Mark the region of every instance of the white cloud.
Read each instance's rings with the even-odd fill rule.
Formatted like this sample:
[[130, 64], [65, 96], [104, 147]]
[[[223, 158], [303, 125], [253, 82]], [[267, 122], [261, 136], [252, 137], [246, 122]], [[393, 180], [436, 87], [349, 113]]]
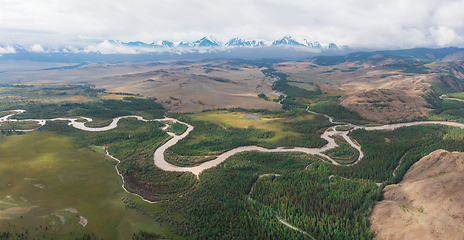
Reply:
[[[229, 1], [207, 0], [198, 1], [186, 0], [159, 0], [155, 1], [135, 0], [130, 1], [116, 0], [82, 0], [78, 1], [66, 0], [57, 1], [41, 0], [30, 1], [0, 0], [0, 44], [14, 44], [31, 45], [37, 43], [49, 47], [73, 46], [82, 48], [107, 39], [117, 39], [123, 41], [138, 41], [151, 42], [159, 40], [182, 41], [194, 41], [204, 36], [214, 35], [223, 42], [235, 37], [273, 41], [288, 34], [298, 37], [325, 43], [334, 42], [340, 45], [346, 44], [355, 47], [380, 48], [417, 47], [421, 46], [433, 47], [451, 44], [458, 46], [464, 46], [461, 36], [464, 36], [464, 0], [397, 0], [383, 1], [361, 0], [352, 1], [340, 0], [239, 0]], [[451, 35], [437, 39], [437, 35], [450, 34], [453, 30], [457, 37], [450, 41]], [[112, 46], [97, 46], [103, 51]], [[117, 48], [124, 52], [129, 50]]]
[[464, 7], [464, 1], [455, 1], [457, 2], [452, 2], [445, 4], [444, 4], [437, 9], [434, 13], [432, 20], [433, 20], [434, 24], [441, 26], [446, 26], [450, 28], [462, 29], [464, 26], [464, 13], [463, 15]]
[[440, 27], [432, 28], [430, 30], [431, 34], [434, 38], [437, 45], [441, 47], [446, 47], [460, 42], [464, 39], [458, 35], [454, 30], [448, 27], [444, 26], [438, 26]]
[[43, 47], [39, 44], [35, 44], [31, 46], [30, 47], [30, 51], [39, 53], [43, 53], [44, 51]]
[[0, 46], [0, 54], [12, 53], [16, 53], [16, 51], [13, 47], [9, 46], [4, 47]]
[[136, 49], [134, 48], [128, 47], [121, 45], [117, 45], [113, 44], [106, 40], [104, 42], [87, 46], [84, 50], [84, 52], [98, 52], [104, 54], [136, 54], [138, 53]]
[[[84, 48], [85, 49], [79, 52], [87, 52], [85, 53], [94, 52], [105, 54], [131, 54], [150, 53], [163, 52], [172, 51], [168, 48], [156, 48], [140, 47], [136, 47], [126, 46], [117, 41], [113, 41], [105, 40], [104, 42], [89, 45]], [[68, 47], [68, 51], [70, 49], [74, 52], [78, 52], [78, 49]]]

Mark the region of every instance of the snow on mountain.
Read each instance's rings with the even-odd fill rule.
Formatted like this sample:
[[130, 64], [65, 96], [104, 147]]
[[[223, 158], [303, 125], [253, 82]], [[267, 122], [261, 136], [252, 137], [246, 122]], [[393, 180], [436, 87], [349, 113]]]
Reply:
[[163, 47], [158, 45], [154, 43], [152, 43], [148, 44], [143, 42], [137, 41], [135, 42], [130, 42], [126, 43], [122, 42], [121, 44], [126, 46], [135, 47], [148, 47], [146, 48], [155, 47]]
[[322, 47], [320, 43], [318, 41], [310, 42], [306, 39], [305, 40], [306, 46], [317, 49], [322, 49]]
[[267, 45], [266, 42], [265, 42], [261, 40], [257, 41], [258, 40], [252, 40], [252, 44], [253, 43], [255, 47], [263, 47]]
[[301, 42], [293, 38], [292, 36], [288, 35], [282, 38], [283, 39], [275, 40], [272, 44], [273, 46], [280, 45], [286, 45], [303, 46], [308, 46], [304, 43], [301, 43]]
[[123, 45], [123, 43], [121, 41], [117, 40], [113, 40], [109, 39], [111, 40], [106, 40], [103, 42], [107, 42], [114, 45]]
[[193, 42], [194, 46], [199, 47], [217, 47], [222, 46], [222, 43], [215, 38], [216, 37], [210, 36], [208, 37], [204, 37], [197, 41]]
[[184, 41], [180, 42], [177, 46], [178, 47], [194, 47], [194, 44], [190, 42], [185, 42]]
[[111, 42], [112, 43], [116, 45], [122, 45], [132, 47], [152, 48], [159, 48], [170, 47], [174, 47], [174, 43], [171, 42], [166, 40], [160, 41], [158, 42], [146, 43], [139, 41], [133, 42], [129, 42], [127, 43], [118, 41], [110, 40]]
[[241, 38], [234, 38], [225, 44], [225, 46], [236, 47], [259, 47], [266, 46], [266, 44], [264, 41], [260, 40], [248, 40]]
[[339, 48], [342, 50], [349, 50], [350, 49], [348, 45], [343, 45]]
[[[217, 47], [222, 46], [222, 43], [212, 36], [208, 36], [210, 37], [204, 37], [194, 42], [187, 42], [183, 41], [178, 44], [177, 47]], [[174, 44], [173, 45], [174, 47]]]
[[252, 46], [250, 41], [247, 40], [242, 38], [234, 38], [230, 40], [224, 45], [229, 46], [241, 46], [250, 47]]
[[174, 47], [175, 46], [173, 42], [165, 40], [164, 39], [161, 43], [162, 46], [167, 47]]
[[350, 48], [347, 45], [339, 46], [334, 43], [331, 43], [324, 45], [317, 41], [312, 42], [306, 39], [300, 40], [288, 35], [280, 39], [276, 40], [269, 44], [262, 40], [250, 40], [242, 38], [237, 37], [230, 40], [224, 44], [222, 43], [213, 36], [205, 37], [193, 42], [189, 42], [183, 41], [176, 44], [170, 41], [165, 40], [156, 42], [149, 43], [145, 43], [140, 41], [130, 42], [123, 42], [116, 40], [107, 40], [107, 42], [116, 45], [140, 48], [164, 48], [187, 47], [193, 48], [198, 47], [219, 47], [223, 46], [230, 47], [253, 47], [276, 46], [288, 45], [293, 46], [299, 46], [312, 48], [316, 49], [339, 50], [346, 50]]
[[349, 49], [348, 45], [346, 45], [340, 46], [334, 43], [329, 43], [325, 48], [325, 49], [332, 50], [347, 50]]
[[329, 43], [329, 44], [327, 48], [328, 49], [334, 50], [335, 49], [339, 49], [339, 47], [335, 44], [333, 43]]
[[288, 35], [283, 38], [275, 41], [271, 44], [274, 46], [282, 45], [303, 46], [315, 49], [326, 50], [348, 50], [349, 48], [347, 45], [339, 46], [334, 43], [328, 43], [330, 44], [324, 46], [320, 43], [317, 41], [312, 42], [306, 39], [300, 40], [296, 39], [291, 36]]
[[234, 48], [277, 47], [282, 46], [294, 48], [297, 51], [303, 51], [316, 52], [328, 50], [330, 51], [341, 50], [346, 50], [350, 49], [347, 45], [339, 46], [334, 43], [322, 44], [316, 41], [310, 41], [306, 39], [298, 39], [288, 35], [280, 39], [270, 42], [255, 39], [251, 40], [237, 37], [226, 42], [222, 43], [213, 36], [204, 37], [193, 42], [188, 42], [184, 41], [176, 43], [166, 40], [157, 41], [149, 43], [140, 41], [124, 42], [117, 40], [106, 40], [102, 42], [91, 44], [84, 47], [63, 46], [58, 48], [50, 48], [36, 44], [24, 47], [17, 45], [4, 46], [0, 45], [0, 54], [25, 53], [25, 52], [42, 53], [66, 53], [93, 52], [105, 54], [133, 54], [163, 52], [169, 52], [173, 54], [192, 53], [199, 53], [229, 51]]

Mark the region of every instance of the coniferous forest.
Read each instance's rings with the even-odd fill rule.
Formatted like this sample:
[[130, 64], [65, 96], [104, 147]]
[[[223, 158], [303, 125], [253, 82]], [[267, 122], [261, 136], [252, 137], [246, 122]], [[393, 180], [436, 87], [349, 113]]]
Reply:
[[[403, 127], [394, 130], [370, 131], [361, 128], [352, 130], [345, 124], [348, 136], [360, 144], [364, 157], [357, 163], [359, 152], [340, 136], [335, 135], [334, 139], [339, 146], [323, 152], [341, 165], [335, 165], [320, 156], [296, 152], [267, 153], [254, 151], [237, 153], [215, 167], [204, 170], [197, 176], [190, 172], [165, 171], [154, 165], [153, 153], [171, 138], [166, 131], [180, 135], [188, 129], [186, 125], [164, 121], [141, 121], [131, 117], [120, 120], [116, 129], [99, 132], [88, 132], [71, 127], [66, 120], [49, 121], [36, 131], [49, 132], [72, 139], [75, 149], [92, 150], [98, 149], [119, 159], [114, 165], [124, 179], [123, 187], [146, 200], [155, 202], [149, 207], [127, 198], [122, 199], [127, 209], [135, 209], [148, 218], [155, 219], [169, 234], [153, 231], [138, 230], [134, 235], [134, 239], [155, 239], [165, 237], [193, 239], [372, 239], [368, 218], [376, 202], [381, 201], [383, 186], [399, 183], [410, 167], [421, 158], [438, 149], [464, 152], [464, 129], [434, 124]], [[272, 149], [297, 147], [320, 148], [328, 143], [320, 137], [327, 129], [340, 124], [329, 120], [324, 114], [334, 117], [336, 121], [375, 124], [339, 104], [339, 96], [324, 94], [318, 85], [314, 90], [306, 90], [291, 85], [287, 75], [269, 67], [261, 72], [277, 80], [272, 89], [285, 93], [287, 97], [278, 97], [283, 109], [274, 110], [233, 108], [207, 111], [200, 113], [168, 113], [169, 116], [195, 126], [186, 137], [167, 149], [164, 156], [168, 162], [177, 166], [190, 167], [209, 161], [227, 151], [244, 146], [258, 146]], [[131, 96], [120, 99], [101, 99], [80, 103], [55, 103], [28, 101], [11, 102], [0, 105], [4, 117], [15, 109], [25, 109], [24, 113], [13, 116], [13, 119], [49, 119], [59, 117], [91, 117], [94, 122], [87, 122], [86, 127], [106, 126], [117, 116], [139, 115], [148, 119], [163, 118], [168, 112], [155, 98], [144, 98]], [[456, 120], [461, 114], [463, 103], [442, 99], [431, 93], [426, 97], [432, 107], [431, 118], [443, 120]], [[35, 126], [16, 124], [2, 124], [1, 139], [26, 133], [14, 131], [8, 128]], [[255, 120], [245, 119], [250, 114], [265, 118], [269, 125], [260, 122], [244, 127], [233, 121], [219, 121], [230, 118], [248, 123]], [[71, 89], [93, 97], [103, 92], [85, 88]], [[1, 232], [0, 239], [11, 239], [12, 232]], [[214, 119], [210, 116], [201, 115], [210, 112], [223, 117]], [[49, 91], [63, 91], [58, 89], [45, 89]], [[169, 123], [167, 130], [161, 129]]]

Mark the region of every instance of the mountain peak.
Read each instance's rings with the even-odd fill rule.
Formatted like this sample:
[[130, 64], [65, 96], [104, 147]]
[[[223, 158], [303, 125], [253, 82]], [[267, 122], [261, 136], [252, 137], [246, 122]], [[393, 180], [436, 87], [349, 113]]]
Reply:
[[287, 45], [302, 46], [306, 46], [306, 44], [300, 42], [295, 39], [292, 36], [288, 35], [287, 35], [282, 38], [282, 39], [274, 41], [272, 44], [273, 45]]
[[305, 42], [307, 46], [313, 48], [318, 49], [322, 49], [322, 48], [321, 44], [317, 41], [311, 42], [306, 39], [305, 38]]
[[222, 45], [215, 37], [211, 36], [207, 37], [204, 37], [197, 41], [193, 42], [194, 46], [203, 47], [218, 47]]
[[[223, 44], [213, 36], [205, 36], [198, 40], [193, 42], [187, 42], [183, 41], [175, 45], [173, 42], [165, 40], [149, 43], [150, 44], [139, 41], [129, 42], [122, 42], [118, 40], [106, 40], [104, 41], [115, 45], [132, 47], [153, 48], [164, 48], [187, 47], [219, 47], [223, 46], [230, 47], [259, 47], [270, 46], [265, 41], [261, 40], [249, 40], [244, 38], [238, 37], [232, 38], [227, 42]], [[350, 48], [346, 45], [340, 46], [334, 43], [330, 43], [323, 46], [317, 41], [312, 42], [306, 39], [297, 39], [290, 35], [286, 35], [281, 39], [279, 39], [272, 42], [271, 46], [280, 46], [287, 45], [292, 46], [307, 47], [315, 49], [324, 50], [322, 49], [331, 50], [347, 50]]]
[[161, 43], [162, 46], [167, 47], [175, 47], [174, 43], [170, 41], [165, 40], [164, 39]]
[[259, 47], [264, 46], [266, 45], [264, 41], [260, 40], [249, 40], [242, 38], [237, 37], [230, 40], [225, 45], [225, 46], [238, 47]]

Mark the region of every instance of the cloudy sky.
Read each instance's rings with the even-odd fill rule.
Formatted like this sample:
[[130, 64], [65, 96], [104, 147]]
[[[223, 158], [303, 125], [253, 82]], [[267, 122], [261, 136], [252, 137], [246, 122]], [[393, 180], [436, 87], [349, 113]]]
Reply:
[[151, 42], [160, 40], [181, 41], [194, 41], [204, 36], [212, 35], [223, 41], [236, 37], [272, 41], [287, 35], [325, 43], [332, 42], [342, 45], [348, 45], [352, 48], [374, 48], [389, 49], [419, 47], [440, 47], [453, 46], [464, 47], [464, 1], [442, 0], [253, 0], [130, 0], [0, 0], [0, 45], [5, 46], [16, 44], [39, 47], [44, 46], [54, 47], [67, 46], [81, 47], [108, 39]]

